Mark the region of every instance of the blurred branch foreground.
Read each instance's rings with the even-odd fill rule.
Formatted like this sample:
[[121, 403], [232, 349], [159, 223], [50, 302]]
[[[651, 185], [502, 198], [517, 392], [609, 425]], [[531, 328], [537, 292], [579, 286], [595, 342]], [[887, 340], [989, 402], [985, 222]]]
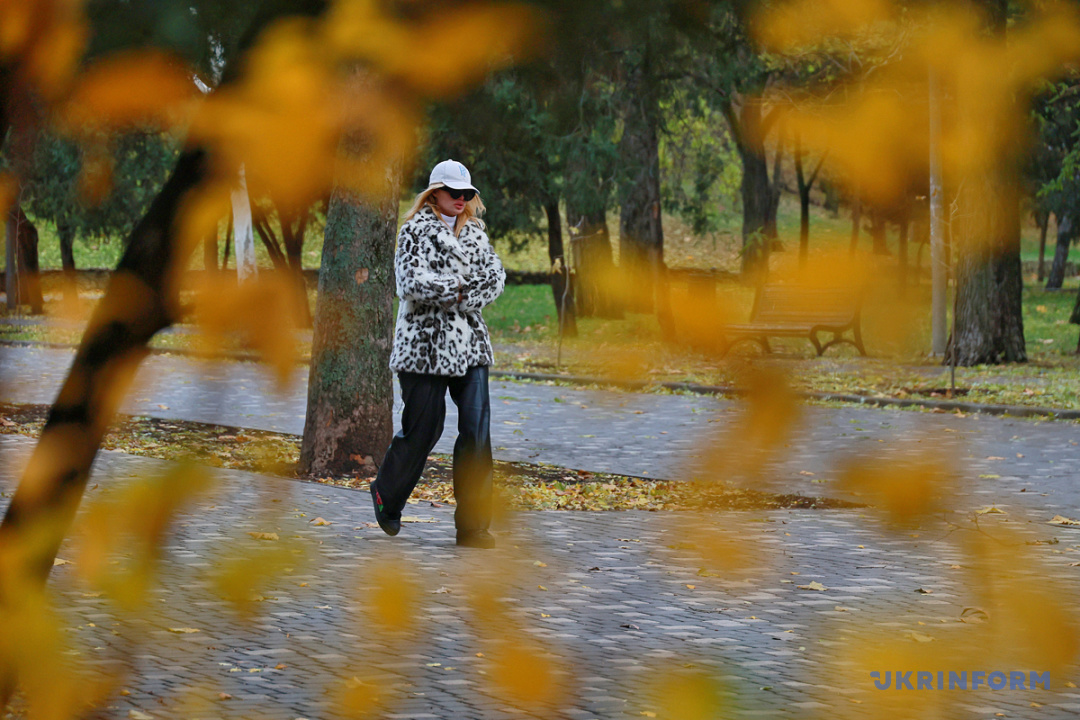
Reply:
[[[269, 198], [282, 217], [300, 218], [314, 202], [329, 201], [302, 463], [308, 471], [369, 465], [389, 438], [392, 393], [387, 367], [395, 206], [428, 101], [450, 98], [537, 47], [541, 17], [527, 6], [474, 3], [456, 6], [364, 1], [268, 0], [247, 18], [233, 50], [211, 53], [210, 72], [200, 72], [157, 50], [83, 56], [97, 36], [75, 0], [4, 0], [0, 5], [0, 131], [10, 170], [0, 181], [1, 214], [18, 202], [35, 140], [46, 127], [78, 141], [89, 161], [81, 181], [88, 203], [109, 193], [109, 133], [147, 124], [185, 135], [173, 172], [129, 236], [126, 250], [95, 312], [0, 529], [0, 707], [22, 686], [31, 718], [74, 718], [105, 700], [117, 681], [63, 671], [68, 650], [44, 584], [75, 516], [103, 437], [153, 336], [179, 319], [188, 259], [228, 215], [241, 169], [253, 196]], [[623, 210], [626, 267], [634, 280], [608, 274], [605, 299], [646, 287], [665, 330], [694, 323], [701, 308], [671, 300], [663, 291], [659, 191], [657, 76], [698, 72], [714, 83], [724, 115], [742, 130], [740, 155], [764, 155], [764, 137], [775, 124], [822, 163], [867, 204], [892, 208], [927, 181], [932, 152], [938, 155], [957, 210], [954, 234], [961, 257], [952, 353], [963, 363], [1025, 359], [1019, 316], [1017, 153], [1026, 98], [1038, 82], [1076, 59], [1080, 30], [1073, 7], [1048, 5], [1010, 28], [1004, 1], [905, 10], [883, 1], [805, 0], [780, 4], [689, 2], [659, 2], [680, 32], [662, 36], [641, 2], [612, 4], [642, 24], [622, 28], [637, 42], [603, 81], [636, 88], [621, 120], [622, 146], [643, 159], [625, 194], [640, 206]], [[982, 597], [993, 621], [982, 647], [937, 643], [926, 654], [886, 641], [845, 646], [832, 661], [884, 669], [946, 669], [986, 662], [1059, 671], [1075, 659], [1076, 621], [1064, 598], [1018, 580], [1031, 558], [1022, 540], [1002, 542], [978, 536], [965, 549], [971, 559], [970, 590]], [[209, 475], [183, 467], [160, 480], [137, 483], [88, 509], [79, 572], [127, 613], [145, 608], [163, 543], [175, 514], [212, 489]], [[284, 382], [295, 360], [292, 332], [302, 321], [290, 275], [264, 272], [256, 283], [225, 283], [206, 273], [193, 310], [211, 343], [242, 330]], [[692, 472], [700, 482], [768, 483], [769, 462], [785, 450], [803, 415], [783, 376], [750, 369], [745, 408], [711, 440], [709, 464]], [[850, 460], [842, 482], [871, 499], [887, 531], [902, 529], [950, 509], [949, 491], [961, 478], [929, 437], [916, 453]], [[469, 596], [481, 640], [499, 648], [493, 681], [522, 706], [552, 702], [560, 692], [551, 663], [499, 593], [515, 572], [494, 566]], [[305, 560], [297, 546], [282, 542], [272, 550], [231, 558], [213, 570], [215, 587], [245, 620], [255, 613], [252, 597], [260, 582]], [[384, 641], [414, 620], [418, 589], [402, 565], [385, 565], [373, 576], [370, 603]], [[761, 554], [706, 522], [684, 531], [707, 576], [761, 566]], [[743, 235], [746, 275], [766, 274], [775, 231], [775, 177], [757, 156], [765, 197]], [[694, 674], [656, 683], [665, 711], [679, 718], [712, 717], [721, 703], [715, 682]], [[829, 259], [777, 280], [808, 285], [865, 283], [868, 269]], [[381, 703], [380, 689], [354, 677], [342, 685], [337, 701], [350, 715], [367, 716]], [[807, 68], [851, 54], [890, 59], [800, 85], [796, 81]], [[944, 110], [940, 147], [931, 147], [925, 113], [929, 75], [936, 77]], [[660, 60], [686, 52], [696, 64], [668, 67]], [[109, 3], [88, 4], [94, 22], [108, 17]], [[192, 78], [206, 76], [214, 87], [203, 96]], [[132, 557], [119, 569], [110, 560], [122, 548]], [[731, 82], [730, 73], [744, 72], [753, 82]], [[896, 697], [882, 695], [883, 713]]]

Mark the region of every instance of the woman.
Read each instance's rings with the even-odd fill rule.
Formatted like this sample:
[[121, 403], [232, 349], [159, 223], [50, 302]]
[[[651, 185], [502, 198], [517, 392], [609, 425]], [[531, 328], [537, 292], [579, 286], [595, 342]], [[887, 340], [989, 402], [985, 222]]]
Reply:
[[429, 187], [417, 196], [399, 233], [394, 265], [400, 303], [390, 366], [398, 375], [404, 406], [401, 431], [395, 435], [370, 489], [379, 526], [391, 537], [399, 533], [401, 512], [421, 476], [427, 457], [443, 432], [446, 390], [459, 409], [459, 434], [454, 448], [453, 477], [457, 509], [455, 515], [458, 546], [494, 548], [494, 539], [489, 532], [492, 510], [492, 468], [488, 372], [493, 356], [489, 335], [480, 311], [503, 293], [505, 272], [487, 237], [479, 216], [485, 209], [466, 167], [449, 159], [436, 165], [430, 174]]

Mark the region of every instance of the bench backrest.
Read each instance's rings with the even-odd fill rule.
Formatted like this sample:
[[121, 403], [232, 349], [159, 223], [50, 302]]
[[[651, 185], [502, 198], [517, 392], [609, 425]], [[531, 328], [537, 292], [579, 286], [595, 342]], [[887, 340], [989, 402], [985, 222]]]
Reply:
[[767, 324], [780, 324], [841, 326], [850, 324], [858, 318], [861, 304], [861, 292], [853, 288], [812, 287], [793, 285], [763, 285], [757, 291], [751, 317], [751, 322]]

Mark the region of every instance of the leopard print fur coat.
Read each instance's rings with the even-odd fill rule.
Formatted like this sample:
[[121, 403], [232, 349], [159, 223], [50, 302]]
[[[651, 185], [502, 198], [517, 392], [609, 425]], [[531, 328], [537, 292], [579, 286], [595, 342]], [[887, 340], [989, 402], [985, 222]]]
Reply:
[[[490, 366], [493, 362], [493, 353], [488, 330], [481, 313], [482, 309], [500, 296], [504, 289], [505, 272], [484, 231], [477, 222], [468, 222], [457, 235], [429, 208], [424, 208], [400, 228], [395, 256], [395, 270], [399, 308], [390, 366], [396, 372], [410, 372], [450, 376], [464, 376], [469, 368], [477, 365]], [[464, 298], [458, 303], [459, 291]]]

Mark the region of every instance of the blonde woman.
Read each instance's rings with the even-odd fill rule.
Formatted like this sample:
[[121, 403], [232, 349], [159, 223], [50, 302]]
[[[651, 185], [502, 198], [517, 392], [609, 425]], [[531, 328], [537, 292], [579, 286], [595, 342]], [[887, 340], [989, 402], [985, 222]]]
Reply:
[[446, 159], [431, 171], [428, 188], [418, 195], [399, 232], [395, 261], [397, 291], [400, 301], [390, 366], [398, 375], [404, 405], [400, 430], [394, 437], [371, 487], [376, 519], [383, 530], [391, 536], [399, 533], [401, 512], [421, 476], [428, 455], [442, 434], [447, 390], [458, 408], [459, 420], [453, 460], [454, 493], [457, 503], [455, 518], [458, 546], [491, 548], [496, 543], [489, 531], [492, 509], [492, 467], [488, 370], [493, 361], [491, 340], [480, 310], [502, 295], [505, 272], [486, 235], [483, 222], [479, 218], [485, 208], [466, 168], [460, 163]]

